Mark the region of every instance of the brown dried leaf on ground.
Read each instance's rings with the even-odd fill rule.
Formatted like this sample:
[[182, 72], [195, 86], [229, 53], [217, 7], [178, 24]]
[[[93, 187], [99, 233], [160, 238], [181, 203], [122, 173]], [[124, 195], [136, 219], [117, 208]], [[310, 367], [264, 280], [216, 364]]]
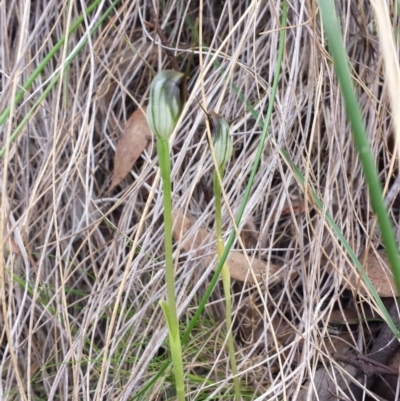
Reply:
[[[390, 269], [388, 260], [385, 254], [381, 253], [376, 253], [371, 250], [368, 254], [365, 266], [365, 272], [374, 286], [378, 294], [382, 297], [390, 297], [397, 296], [396, 286], [392, 273]], [[350, 289], [356, 287], [360, 293], [365, 295], [367, 293], [366, 288], [360, 281], [360, 277], [359, 273], [352, 271], [349, 278], [349, 282], [346, 283], [346, 288]], [[362, 262], [363, 253], [360, 259]]]
[[11, 253], [18, 255], [22, 253], [21, 252], [20, 248], [16, 242], [12, 237], [13, 236], [8, 236], [10, 237], [6, 238], [5, 245], [5, 250], [6, 254]]
[[[266, 280], [270, 284], [283, 279], [285, 275], [284, 269], [280, 266], [269, 263], [259, 259], [252, 260], [250, 266], [243, 253], [235, 250], [228, 257], [227, 263], [229, 268], [230, 274], [232, 278], [241, 281], [246, 281], [250, 283], [254, 283], [254, 278], [259, 282]], [[199, 250], [196, 256], [204, 256], [202, 260], [205, 266], [213, 262], [215, 253], [205, 255], [201, 250], [201, 247], [204, 246], [206, 238], [209, 237], [209, 232], [203, 228], [190, 233], [191, 228], [195, 222], [178, 211], [174, 211], [173, 216], [174, 223], [173, 234], [175, 241], [181, 241], [182, 248], [186, 251], [193, 249]], [[217, 267], [215, 263], [214, 269]], [[253, 271], [253, 275], [250, 269]]]
[[108, 192], [110, 192], [126, 177], [147, 145], [152, 136], [150, 128], [148, 125], [145, 113], [145, 107], [143, 110], [139, 109], [133, 112], [126, 124], [122, 135], [117, 144], [114, 160], [114, 170], [111, 184]]

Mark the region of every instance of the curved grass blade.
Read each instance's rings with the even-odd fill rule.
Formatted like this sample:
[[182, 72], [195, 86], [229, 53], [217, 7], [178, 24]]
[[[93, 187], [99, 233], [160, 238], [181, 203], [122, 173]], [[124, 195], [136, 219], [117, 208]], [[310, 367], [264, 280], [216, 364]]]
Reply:
[[[331, 0], [319, 1], [322, 18], [329, 46], [329, 50], [333, 57], [335, 70], [338, 78], [346, 109], [347, 115], [351, 126], [353, 137], [367, 183], [371, 203], [379, 224], [383, 243], [385, 247], [390, 265], [396, 282], [398, 294], [400, 294], [400, 259], [394, 231], [382, 195], [382, 188], [369, 145], [361, 112], [351, 78], [348, 60], [342, 41], [341, 31], [334, 4]], [[400, 333], [394, 324], [375, 289], [367, 277], [363, 272], [363, 278], [366, 284], [378, 305], [379, 305], [387, 323], [396, 337], [400, 338]], [[352, 257], [359, 271], [362, 272], [362, 267], [358, 259]], [[346, 248], [350, 255], [354, 251]]]

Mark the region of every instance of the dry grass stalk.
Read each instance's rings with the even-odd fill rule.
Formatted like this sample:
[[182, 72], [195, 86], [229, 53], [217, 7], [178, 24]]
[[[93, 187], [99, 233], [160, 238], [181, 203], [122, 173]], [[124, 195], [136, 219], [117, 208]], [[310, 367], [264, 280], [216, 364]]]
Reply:
[[[7, 319], [17, 364], [12, 362], [3, 323], [1, 327], [0, 392], [2, 399], [21, 399], [21, 392], [31, 399], [99, 399], [128, 400], [160, 368], [155, 359], [167, 337], [158, 303], [165, 291], [163, 279], [162, 200], [153, 149], [144, 150], [128, 177], [110, 194], [106, 194], [112, 178], [115, 144], [132, 111], [147, 100], [151, 66], [156, 70], [167, 67], [168, 59], [150, 26], [148, 9], [139, 2], [120, 2], [117, 13], [94, 34], [65, 73], [59, 84], [48, 94], [0, 165], [8, 171], [2, 179], [2, 203], [6, 292]], [[324, 46], [318, 15], [309, 1], [290, 2], [284, 66], [270, 133], [275, 140], [267, 143], [243, 224], [252, 221], [258, 239], [254, 247], [245, 250], [250, 260], [259, 258], [285, 269], [287, 278], [274, 286], [262, 282], [259, 289], [235, 283], [237, 311], [252, 297], [257, 297], [257, 335], [243, 341], [237, 333], [238, 366], [251, 399], [298, 399], [303, 383], [314, 375], [322, 360], [327, 367], [337, 365], [329, 353], [325, 353], [332, 338], [342, 334], [328, 322], [331, 311], [354, 304], [353, 296], [343, 291], [344, 279], [350, 278], [352, 269], [320, 214], [306, 201], [290, 170], [279, 155], [279, 147], [284, 147], [319, 195], [346, 237], [357, 252], [366, 247], [378, 248], [379, 241], [333, 70]], [[212, 165], [206, 144], [203, 115], [196, 102], [204, 91], [208, 109], [215, 109], [233, 122], [235, 154], [225, 177], [225, 188], [232, 213], [237, 210], [252, 164], [261, 129], [224, 78], [223, 71], [262, 116], [266, 108], [276, 57], [279, 28], [279, 2], [231, 1], [218, 3], [206, 0], [203, 5], [203, 62], [201, 74], [198, 61], [199, 46], [193, 49], [194, 62], [190, 67], [188, 86], [190, 95], [180, 128], [173, 142], [174, 205], [181, 210], [188, 209], [198, 227], [213, 227]], [[335, 2], [344, 25], [345, 38], [370, 139], [383, 183], [391, 186], [399, 168], [394, 153], [387, 84], [382, 81], [378, 37], [371, 31], [372, 11], [366, 4], [357, 15], [345, 0]], [[21, 85], [80, 14], [82, 2], [72, 2], [71, 15], [62, 2], [38, 0], [23, 11], [15, 0], [0, 9], [1, 20], [7, 21], [8, 33], [0, 34], [1, 110], [10, 102], [14, 85]], [[224, 324], [207, 314], [199, 329], [199, 343], [193, 337], [184, 357], [193, 374], [210, 378], [213, 384], [188, 381], [191, 400], [203, 393], [221, 400], [232, 383], [224, 374], [229, 363], [216, 333]], [[184, 18], [195, 21], [199, 14], [199, 3], [170, 1], [157, 15], [183, 67], [188, 59], [193, 35]], [[177, 291], [182, 321], [186, 321], [208, 282], [211, 268], [193, 269], [196, 248], [175, 254], [179, 269]], [[6, 125], [1, 126], [3, 142], [9, 121], [12, 132], [65, 60], [61, 53], [49, 62], [21, 103], [16, 105]], [[119, 292], [121, 296], [120, 311], [107, 349], [105, 385], [96, 387], [112, 312]], [[93, 13], [68, 40], [65, 56], [72, 52], [98, 15]], [[360, 351], [359, 344], [372, 340], [364, 324], [349, 343]], [[162, 399], [169, 389], [157, 383], [148, 399]], [[399, 220], [398, 190], [389, 205], [397, 225]], [[290, 327], [294, 335], [282, 337], [276, 327]], [[375, 308], [367, 293], [362, 304]], [[133, 237], [140, 238], [137, 249], [131, 250]], [[231, 223], [225, 210], [225, 228], [230, 229]], [[135, 252], [132, 263], [127, 267], [130, 251]], [[212, 301], [221, 302], [218, 289]], [[27, 16], [26, 30], [19, 22]], [[398, 14], [392, 16], [394, 25], [398, 23]], [[19, 39], [23, 46], [16, 51]], [[362, 305], [358, 310], [362, 320]]]

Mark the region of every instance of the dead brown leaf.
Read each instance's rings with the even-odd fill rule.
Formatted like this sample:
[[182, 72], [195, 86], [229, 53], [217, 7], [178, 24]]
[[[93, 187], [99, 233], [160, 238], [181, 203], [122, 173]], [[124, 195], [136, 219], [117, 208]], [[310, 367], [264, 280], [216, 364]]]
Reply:
[[[252, 260], [250, 266], [244, 254], [239, 251], [234, 251], [229, 254], [227, 262], [231, 277], [240, 281], [246, 281], [250, 283], [254, 283], [254, 278], [259, 282], [267, 281], [268, 285], [284, 279], [284, 270], [279, 266], [257, 259]], [[212, 262], [215, 255], [205, 254], [200, 250], [206, 239], [209, 235], [208, 231], [204, 229], [197, 230], [196, 232], [191, 232], [189, 238], [187, 234], [192, 226], [194, 225], [194, 221], [188, 217], [177, 211], [174, 211], [173, 216], [174, 221], [173, 234], [175, 241], [182, 241], [181, 246], [186, 251], [193, 249], [198, 249], [197, 256], [203, 256], [202, 260], [206, 266]], [[182, 237], [180, 236], [182, 230]], [[250, 270], [255, 274], [253, 275]]]
[[5, 242], [5, 250], [7, 253], [9, 252], [20, 256], [21, 252], [20, 248], [13, 238], [11, 236], [7, 238]]
[[110, 187], [108, 191], [110, 193], [128, 174], [147, 145], [152, 136], [152, 133], [148, 125], [146, 117], [144, 113], [145, 109], [139, 109], [133, 112], [126, 124], [122, 135], [117, 144], [114, 160], [114, 168], [112, 180]]
[[240, 234], [241, 236], [242, 241], [246, 248], [252, 248], [252, 249], [256, 248], [258, 242], [258, 238], [259, 234], [253, 221], [251, 217], [246, 223], [243, 228]]
[[[397, 296], [396, 285], [391, 271], [390, 270], [388, 260], [385, 254], [381, 253], [376, 254], [374, 251], [370, 251], [367, 257], [365, 269], [365, 272], [374, 286], [378, 294], [382, 297], [390, 297]], [[360, 283], [359, 275], [354, 270], [349, 277], [349, 281], [346, 285], [346, 288], [350, 289], [356, 287], [360, 293], [365, 295], [367, 292], [363, 284]], [[361, 256], [360, 260], [362, 260]]]

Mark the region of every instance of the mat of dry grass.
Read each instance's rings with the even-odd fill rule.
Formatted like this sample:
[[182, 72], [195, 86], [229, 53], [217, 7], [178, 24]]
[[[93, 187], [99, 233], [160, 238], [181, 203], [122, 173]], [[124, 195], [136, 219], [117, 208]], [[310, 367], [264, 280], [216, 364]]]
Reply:
[[[166, 326], [158, 302], [165, 297], [161, 185], [153, 138], [123, 181], [110, 192], [116, 145], [132, 112], [146, 105], [152, 73], [172, 66], [165, 47], [169, 45], [181, 70], [188, 72], [188, 101], [172, 144], [174, 209], [190, 217], [192, 225], [175, 245], [176, 289], [182, 327], [190, 320], [210, 280], [215, 258], [212, 180], [213, 167], [205, 133], [204, 114], [198, 104], [231, 120], [235, 154], [226, 171], [224, 186], [228, 202], [223, 211], [226, 235], [233, 229], [229, 212], [236, 214], [247, 183], [261, 133], [259, 121], [265, 117], [277, 58], [281, 1], [157, 1], [158, 21], [169, 43], [160, 40], [149, 2], [119, 1], [96, 30], [92, 29], [112, 3], [101, 0], [72, 33], [68, 32], [89, 5], [87, 0], [65, 2], [41, 0], [19, 2], [12, 0], [0, 4], [0, 91], [0, 112], [12, 106], [1, 126], [1, 273], [0, 400], [133, 400], [168, 358]], [[240, 229], [242, 244], [237, 239], [233, 251], [279, 269], [279, 280], [269, 280], [268, 268], [261, 280], [234, 281], [234, 335], [244, 400], [332, 400], [343, 395], [357, 368], [341, 362], [332, 353], [369, 355], [383, 322], [369, 291], [357, 291], [354, 269], [326, 220], [325, 213], [331, 214], [342, 233], [364, 264], [371, 252], [378, 260], [381, 244], [315, 3], [297, 0], [289, 3], [284, 59], [269, 134]], [[359, 100], [393, 220], [399, 234], [399, 178], [388, 101], [388, 88], [382, 74], [382, 61], [372, 11], [366, 2], [336, 1]], [[183, 350], [188, 400], [233, 399], [233, 385], [225, 342], [222, 287], [218, 285]], [[140, 399], [165, 400], [174, 398], [173, 377], [169, 369]], [[12, 99], [64, 35], [65, 40], [15, 105]], [[324, 203], [324, 213], [318, 212], [308, 192], [296, 180], [292, 168], [295, 164]], [[369, 388], [388, 400], [394, 400], [397, 382], [383, 389]], [[186, 243], [199, 230], [206, 233], [200, 246]], [[393, 27], [398, 30], [397, 2], [390, 2]], [[280, 153], [285, 149], [293, 163], [288, 164]], [[196, 21], [201, 15], [202, 31], [199, 39]], [[45, 89], [61, 73], [51, 90]], [[394, 297], [384, 299], [389, 308]], [[258, 117], [248, 109], [251, 104]]]

